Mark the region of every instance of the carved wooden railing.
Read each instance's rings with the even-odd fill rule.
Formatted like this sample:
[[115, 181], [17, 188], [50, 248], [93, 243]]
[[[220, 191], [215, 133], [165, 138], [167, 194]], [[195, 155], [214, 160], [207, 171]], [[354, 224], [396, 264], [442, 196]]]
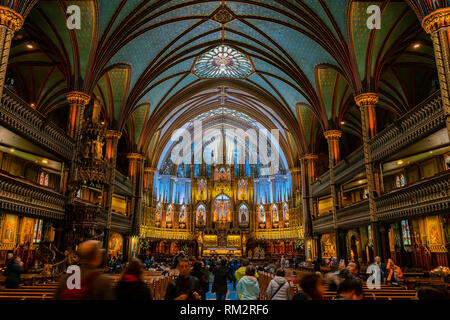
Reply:
[[31, 215], [38, 217], [43, 217], [55, 219], [64, 219], [64, 211], [65, 197], [58, 193], [22, 180], [14, 178], [4, 174], [0, 173], [0, 209], [3, 211], [7, 211]]
[[[387, 221], [396, 219], [429, 214], [434, 214], [450, 210], [450, 171], [446, 171], [436, 176], [399, 189], [394, 190], [376, 199], [377, 216], [379, 221]], [[341, 209], [337, 211], [338, 227], [350, 228], [357, 225], [368, 224], [370, 221], [368, 202], [367, 200]], [[333, 219], [331, 213], [317, 218], [313, 222], [314, 232], [327, 232], [333, 230]]]
[[[111, 222], [111, 226], [113, 230], [116, 230], [121, 232], [126, 233], [131, 231], [132, 223], [132, 221], [130, 217], [119, 213], [113, 212], [112, 211]], [[100, 214], [98, 218], [98, 224], [105, 228], [106, 224], [107, 214], [106, 211]]]
[[395, 219], [400, 217], [404, 218], [412, 216], [422, 215], [432, 213], [437, 213], [450, 210], [450, 170], [439, 175], [393, 191], [380, 197], [376, 200], [377, 208], [377, 214], [380, 220], [386, 220]]
[[445, 125], [445, 114], [442, 102], [440, 91], [436, 92], [409, 112], [400, 118], [396, 123], [389, 126], [383, 130], [369, 142], [372, 150], [372, 157], [373, 161], [380, 161], [386, 158], [425, 136], [429, 135]]
[[[440, 129], [445, 127], [445, 113], [442, 104], [442, 100], [439, 90], [409, 112], [401, 117], [396, 123], [392, 124], [380, 132], [369, 142], [372, 152], [373, 161], [378, 162], [395, 154], [412, 143], [416, 142]], [[344, 159], [337, 164], [334, 169], [336, 185], [344, 183], [355, 175], [364, 171], [364, 160], [361, 146]], [[312, 185], [313, 196], [321, 196], [330, 192], [329, 177], [329, 171], [323, 174]]]
[[0, 100], [0, 124], [29, 139], [55, 154], [65, 159], [71, 159], [74, 147], [74, 142], [66, 133], [55, 124], [49, 121], [41, 114], [37, 111], [33, 109], [22, 99], [4, 87], [3, 95]]
[[115, 181], [114, 188], [115, 192], [129, 196], [132, 196], [133, 192], [133, 186], [129, 179], [119, 171], [116, 168], [115, 177]]

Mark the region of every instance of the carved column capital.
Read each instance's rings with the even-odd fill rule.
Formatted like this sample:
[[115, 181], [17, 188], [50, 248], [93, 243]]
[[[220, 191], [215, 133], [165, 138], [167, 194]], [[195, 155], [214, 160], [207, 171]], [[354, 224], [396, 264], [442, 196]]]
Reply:
[[311, 153], [309, 154], [305, 154], [299, 158], [301, 159], [299, 160], [316, 160], [318, 159], [318, 155], [316, 154]]
[[156, 168], [150, 167], [145, 167], [144, 170], [145, 173], [154, 173], [158, 170]]
[[425, 31], [429, 34], [431, 34], [437, 31], [442, 28], [450, 27], [450, 8], [443, 8], [435, 11], [424, 17], [422, 21], [422, 26]]
[[324, 132], [324, 135], [327, 140], [338, 140], [340, 139], [342, 135], [342, 131], [340, 130], [329, 130]]
[[20, 14], [13, 10], [9, 8], [4, 6], [0, 6], [0, 25], [4, 26], [11, 30], [11, 31], [15, 32], [19, 31], [22, 27], [24, 22], [24, 18]]
[[67, 93], [66, 94], [67, 101], [71, 104], [74, 104], [86, 106], [89, 102], [91, 98], [90, 97], [88, 94], [82, 92], [76, 91], [72, 91]]
[[145, 156], [139, 153], [131, 153], [127, 154], [127, 159], [134, 160], [142, 161], [145, 160]]
[[377, 93], [364, 93], [355, 97], [355, 101], [356, 103], [359, 107], [376, 105], [378, 103], [379, 99], [379, 97]]
[[119, 140], [122, 134], [120, 131], [116, 130], [107, 130], [105, 135], [106, 139], [115, 140]]

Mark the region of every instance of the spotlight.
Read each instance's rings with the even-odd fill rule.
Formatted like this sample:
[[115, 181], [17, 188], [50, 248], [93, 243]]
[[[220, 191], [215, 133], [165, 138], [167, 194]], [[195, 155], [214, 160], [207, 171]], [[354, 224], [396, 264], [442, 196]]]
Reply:
[[417, 49], [421, 47], [421, 44], [419, 43], [417, 43], [412, 46], [414, 47], [412, 48]]
[[30, 43], [29, 43], [25, 46], [29, 49], [33, 49], [35, 47]]
[[48, 160], [46, 159], [42, 159], [42, 163], [47, 164], [48, 162]]
[[403, 160], [400, 160], [396, 162], [398, 163], [396, 164], [400, 165], [404, 163]]

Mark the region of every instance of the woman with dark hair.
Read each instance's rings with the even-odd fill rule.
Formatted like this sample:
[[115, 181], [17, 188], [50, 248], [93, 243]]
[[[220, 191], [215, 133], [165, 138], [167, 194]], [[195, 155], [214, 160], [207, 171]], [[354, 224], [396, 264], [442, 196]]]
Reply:
[[244, 277], [240, 280], [237, 286], [237, 291], [241, 293], [240, 300], [257, 300], [260, 292], [258, 280], [255, 276], [256, 270], [254, 266], [250, 265], [246, 267], [246, 273]]
[[118, 300], [152, 300], [151, 294], [149, 289], [147, 285], [143, 279], [143, 265], [141, 261], [136, 258], [132, 258], [125, 269], [117, 285], [116, 290], [116, 296]]

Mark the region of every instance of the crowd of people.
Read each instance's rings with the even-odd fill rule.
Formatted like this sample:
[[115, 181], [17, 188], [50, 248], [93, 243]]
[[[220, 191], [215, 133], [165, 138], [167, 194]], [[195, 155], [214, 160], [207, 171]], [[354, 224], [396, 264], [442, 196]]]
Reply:
[[[184, 252], [180, 252], [170, 261], [156, 262], [153, 256], [147, 256], [143, 262], [136, 257], [125, 263], [122, 257], [109, 257], [106, 264], [112, 273], [122, 273], [117, 284], [114, 288], [109, 277], [104, 271], [103, 262], [104, 252], [99, 241], [90, 240], [80, 244], [78, 252], [80, 272], [80, 287], [75, 289], [69, 286], [72, 275], [68, 274], [62, 277], [55, 294], [55, 299], [66, 300], [151, 300], [152, 296], [143, 276], [145, 270], [155, 270], [162, 271], [164, 275], [176, 274], [175, 279], [169, 283], [166, 291], [165, 300], [206, 300], [208, 292], [215, 294], [216, 300], [226, 300], [230, 284], [240, 300], [258, 300], [264, 295], [271, 300], [324, 300], [327, 288], [336, 291], [335, 300], [363, 300], [363, 280], [358, 263], [351, 261], [346, 265], [342, 260], [333, 271], [323, 275], [319, 272], [303, 272], [300, 278], [291, 269], [288, 276], [286, 271], [289, 263], [284, 257], [279, 261], [254, 266], [249, 260], [226, 257], [219, 257], [190, 261]], [[366, 269], [369, 275], [377, 276], [380, 283], [402, 284], [403, 274], [400, 267], [390, 258], [386, 264], [382, 262], [380, 257], [375, 257], [373, 264]], [[21, 284], [20, 276], [23, 271], [23, 264], [18, 257], [9, 254], [5, 271], [7, 288], [18, 288]], [[448, 291], [430, 287], [422, 287], [417, 292], [417, 298], [424, 300], [449, 300]], [[274, 275], [264, 292], [260, 289], [258, 271], [270, 273]], [[299, 285], [299, 292], [292, 297], [292, 286]]]

